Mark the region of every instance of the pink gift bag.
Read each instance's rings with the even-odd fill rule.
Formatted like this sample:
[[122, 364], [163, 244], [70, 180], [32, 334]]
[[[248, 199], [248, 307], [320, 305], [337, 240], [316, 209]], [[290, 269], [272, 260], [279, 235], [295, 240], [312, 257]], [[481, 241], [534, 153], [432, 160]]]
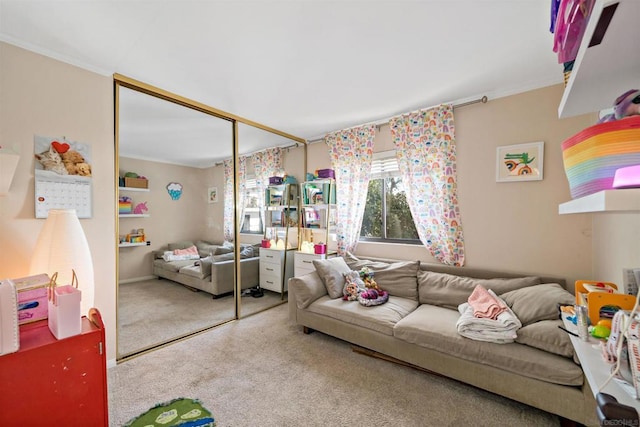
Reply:
[[61, 286], [56, 285], [57, 272], [53, 275], [48, 288], [48, 322], [49, 328], [52, 333], [57, 339], [61, 339], [80, 334], [82, 326], [81, 319], [81, 292], [78, 288], [77, 277], [73, 271], [72, 284]]

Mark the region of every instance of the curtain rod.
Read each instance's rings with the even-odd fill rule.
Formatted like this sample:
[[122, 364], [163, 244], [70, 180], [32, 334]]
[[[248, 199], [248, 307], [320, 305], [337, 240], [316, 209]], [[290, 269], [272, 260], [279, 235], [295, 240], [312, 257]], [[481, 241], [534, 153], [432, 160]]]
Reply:
[[[478, 103], [483, 103], [483, 104], [488, 102], [488, 97], [485, 95], [480, 98], [468, 101], [453, 105], [453, 108], [459, 108]], [[376, 121], [365, 123], [363, 124], [373, 124], [378, 127], [388, 124], [392, 118], [398, 115], [391, 117], [387, 118]], [[326, 133], [325, 135], [306, 140], [307, 144], [322, 141], [326, 137]], [[356, 125], [346, 129], [349, 129], [360, 125]], [[428, 108], [434, 108], [432, 107], [425, 107]]]

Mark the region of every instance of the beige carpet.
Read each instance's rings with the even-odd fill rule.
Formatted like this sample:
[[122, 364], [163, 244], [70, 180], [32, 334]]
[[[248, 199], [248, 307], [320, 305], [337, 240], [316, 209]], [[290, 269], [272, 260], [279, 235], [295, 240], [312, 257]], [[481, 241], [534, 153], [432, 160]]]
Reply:
[[[173, 281], [164, 279], [153, 279], [121, 284], [118, 291], [118, 353], [122, 356], [134, 353], [153, 346], [232, 319], [236, 316], [233, 295], [213, 299], [211, 295], [205, 292], [195, 292]], [[265, 290], [262, 298], [247, 296], [241, 298], [242, 315], [248, 315], [281, 303], [281, 295]]]
[[119, 364], [108, 371], [110, 425], [119, 426], [158, 403], [180, 397], [198, 398], [212, 412], [219, 426], [449, 426], [560, 426], [557, 417], [541, 411], [454, 381], [352, 352], [349, 344], [317, 332], [306, 336], [299, 327], [289, 323], [285, 304]]

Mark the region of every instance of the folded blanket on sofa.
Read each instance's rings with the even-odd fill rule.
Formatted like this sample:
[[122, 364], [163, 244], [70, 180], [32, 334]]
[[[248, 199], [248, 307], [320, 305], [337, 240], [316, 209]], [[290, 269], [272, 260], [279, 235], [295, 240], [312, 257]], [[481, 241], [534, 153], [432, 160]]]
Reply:
[[174, 254], [174, 251], [165, 251], [162, 258], [167, 262], [176, 261], [190, 260], [194, 259], [195, 260], [200, 259], [199, 255], [197, 253], [195, 254], [189, 254], [191, 253], [183, 254]]
[[[465, 337], [476, 340], [497, 343], [512, 343], [517, 337], [516, 331], [523, 326], [512, 311], [508, 308], [497, 316], [496, 319], [474, 317], [474, 308], [467, 302], [459, 305], [458, 310], [461, 315], [456, 324], [457, 329], [459, 334]], [[492, 290], [487, 290], [493, 297], [499, 299]], [[507, 306], [501, 299], [503, 305]]]
[[481, 285], [477, 285], [468, 299], [468, 303], [473, 309], [474, 316], [478, 318], [483, 318], [496, 319], [498, 315], [507, 310], [507, 305], [498, 298], [495, 297]]

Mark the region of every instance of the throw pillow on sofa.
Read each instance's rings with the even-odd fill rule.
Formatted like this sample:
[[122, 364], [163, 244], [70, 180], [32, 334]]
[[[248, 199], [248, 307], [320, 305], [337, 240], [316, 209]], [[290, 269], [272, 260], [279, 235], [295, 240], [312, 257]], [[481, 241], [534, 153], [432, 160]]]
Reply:
[[517, 332], [516, 342], [530, 346], [565, 357], [575, 359], [574, 352], [574, 348], [567, 333], [557, 327], [563, 325], [562, 319], [544, 320], [520, 328]]
[[345, 281], [343, 274], [348, 273], [352, 270], [341, 257], [336, 257], [320, 260], [313, 260], [313, 264], [319, 277], [320, 277], [326, 288], [331, 299], [342, 298]]
[[455, 309], [461, 304], [466, 302], [477, 285], [481, 285], [486, 289], [491, 289], [496, 295], [500, 295], [510, 291], [526, 287], [540, 284], [542, 280], [538, 277], [506, 278], [480, 279], [422, 270], [418, 270], [417, 276], [419, 300], [420, 304], [430, 304]]
[[515, 290], [499, 295], [512, 310], [524, 326], [543, 320], [549, 320], [558, 319], [558, 311], [557, 304], [570, 305], [574, 304], [575, 300], [574, 296], [558, 284], [553, 283], [549, 284], [542, 284]]

